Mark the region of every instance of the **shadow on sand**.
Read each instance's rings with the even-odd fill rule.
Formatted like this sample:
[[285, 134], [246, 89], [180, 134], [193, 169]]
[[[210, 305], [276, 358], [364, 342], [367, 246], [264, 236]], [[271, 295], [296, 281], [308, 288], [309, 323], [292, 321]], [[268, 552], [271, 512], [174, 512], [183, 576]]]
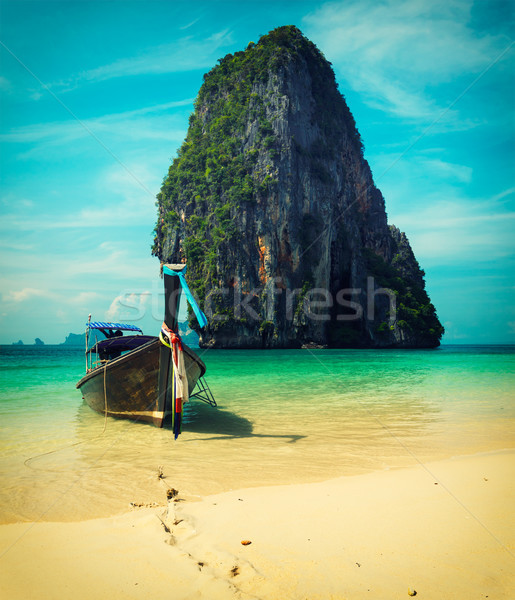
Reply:
[[[220, 407], [214, 408], [198, 402], [192, 403], [185, 405], [183, 419], [183, 431], [202, 434], [214, 434], [209, 437], [202, 438], [203, 441], [221, 439], [225, 440], [230, 439], [255, 437], [256, 438], [267, 438], [286, 439], [288, 443], [294, 443], [307, 436], [301, 435], [275, 435], [257, 434], [253, 433], [253, 426], [252, 422], [245, 418], [226, 410], [221, 409]], [[171, 428], [171, 425], [166, 425], [166, 428]]]

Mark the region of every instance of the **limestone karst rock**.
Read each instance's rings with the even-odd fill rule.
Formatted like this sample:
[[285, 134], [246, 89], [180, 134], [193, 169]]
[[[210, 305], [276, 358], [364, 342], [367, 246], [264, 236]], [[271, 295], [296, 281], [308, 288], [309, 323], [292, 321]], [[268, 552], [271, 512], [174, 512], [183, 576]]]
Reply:
[[188, 262], [187, 280], [211, 321], [200, 335], [200, 346], [240, 348], [280, 348], [306, 345], [342, 347], [436, 347], [444, 331], [424, 288], [423, 274], [404, 234], [388, 224], [383, 196], [374, 184], [353, 117], [336, 83], [332, 68], [318, 49], [293, 25], [275, 29], [245, 50], [224, 57], [205, 77], [189, 122], [188, 135], [169, 169], [158, 197], [158, 219], [153, 252], [163, 262]]

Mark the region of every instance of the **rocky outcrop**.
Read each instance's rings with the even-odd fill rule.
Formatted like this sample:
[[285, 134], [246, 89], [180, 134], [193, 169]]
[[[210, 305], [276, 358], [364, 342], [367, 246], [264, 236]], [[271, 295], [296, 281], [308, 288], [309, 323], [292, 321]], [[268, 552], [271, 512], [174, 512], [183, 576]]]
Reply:
[[74, 346], [79, 346], [84, 347], [85, 345], [85, 335], [84, 333], [80, 334], [69, 333], [66, 338], [64, 342], [59, 345]]
[[187, 138], [170, 167], [158, 197], [159, 212], [153, 253], [164, 262], [188, 262], [188, 282], [209, 317], [209, 326], [200, 333], [200, 346], [237, 348], [323, 346], [346, 347], [435, 347], [444, 331], [424, 288], [423, 274], [403, 233], [388, 225], [383, 196], [375, 186], [353, 117], [337, 87], [332, 69], [318, 49], [293, 26], [278, 28], [243, 51], [225, 57], [205, 77], [191, 116]]

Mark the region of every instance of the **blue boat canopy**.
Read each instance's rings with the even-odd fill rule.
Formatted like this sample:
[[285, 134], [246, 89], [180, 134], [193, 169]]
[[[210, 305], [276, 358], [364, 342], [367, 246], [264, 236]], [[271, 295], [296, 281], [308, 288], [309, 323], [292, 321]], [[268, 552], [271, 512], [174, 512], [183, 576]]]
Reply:
[[136, 331], [142, 333], [142, 330], [138, 327], [134, 325], [118, 323], [106, 322], [90, 322], [85, 325], [91, 329], [110, 330], [132, 331]]

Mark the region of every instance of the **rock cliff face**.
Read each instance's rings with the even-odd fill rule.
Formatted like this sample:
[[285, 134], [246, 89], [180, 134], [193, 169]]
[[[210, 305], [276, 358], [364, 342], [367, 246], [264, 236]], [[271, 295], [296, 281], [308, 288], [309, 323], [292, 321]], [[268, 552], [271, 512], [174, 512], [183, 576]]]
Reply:
[[159, 210], [153, 253], [164, 262], [188, 262], [188, 281], [211, 323], [200, 335], [200, 346], [237, 348], [321, 346], [346, 347], [436, 347], [444, 331], [424, 288], [423, 274], [403, 233], [388, 225], [383, 196], [374, 184], [353, 117], [338, 89], [329, 62], [297, 28], [289, 25], [273, 31], [243, 51], [224, 57], [204, 78], [190, 121], [187, 137], [171, 166], [157, 197]]

